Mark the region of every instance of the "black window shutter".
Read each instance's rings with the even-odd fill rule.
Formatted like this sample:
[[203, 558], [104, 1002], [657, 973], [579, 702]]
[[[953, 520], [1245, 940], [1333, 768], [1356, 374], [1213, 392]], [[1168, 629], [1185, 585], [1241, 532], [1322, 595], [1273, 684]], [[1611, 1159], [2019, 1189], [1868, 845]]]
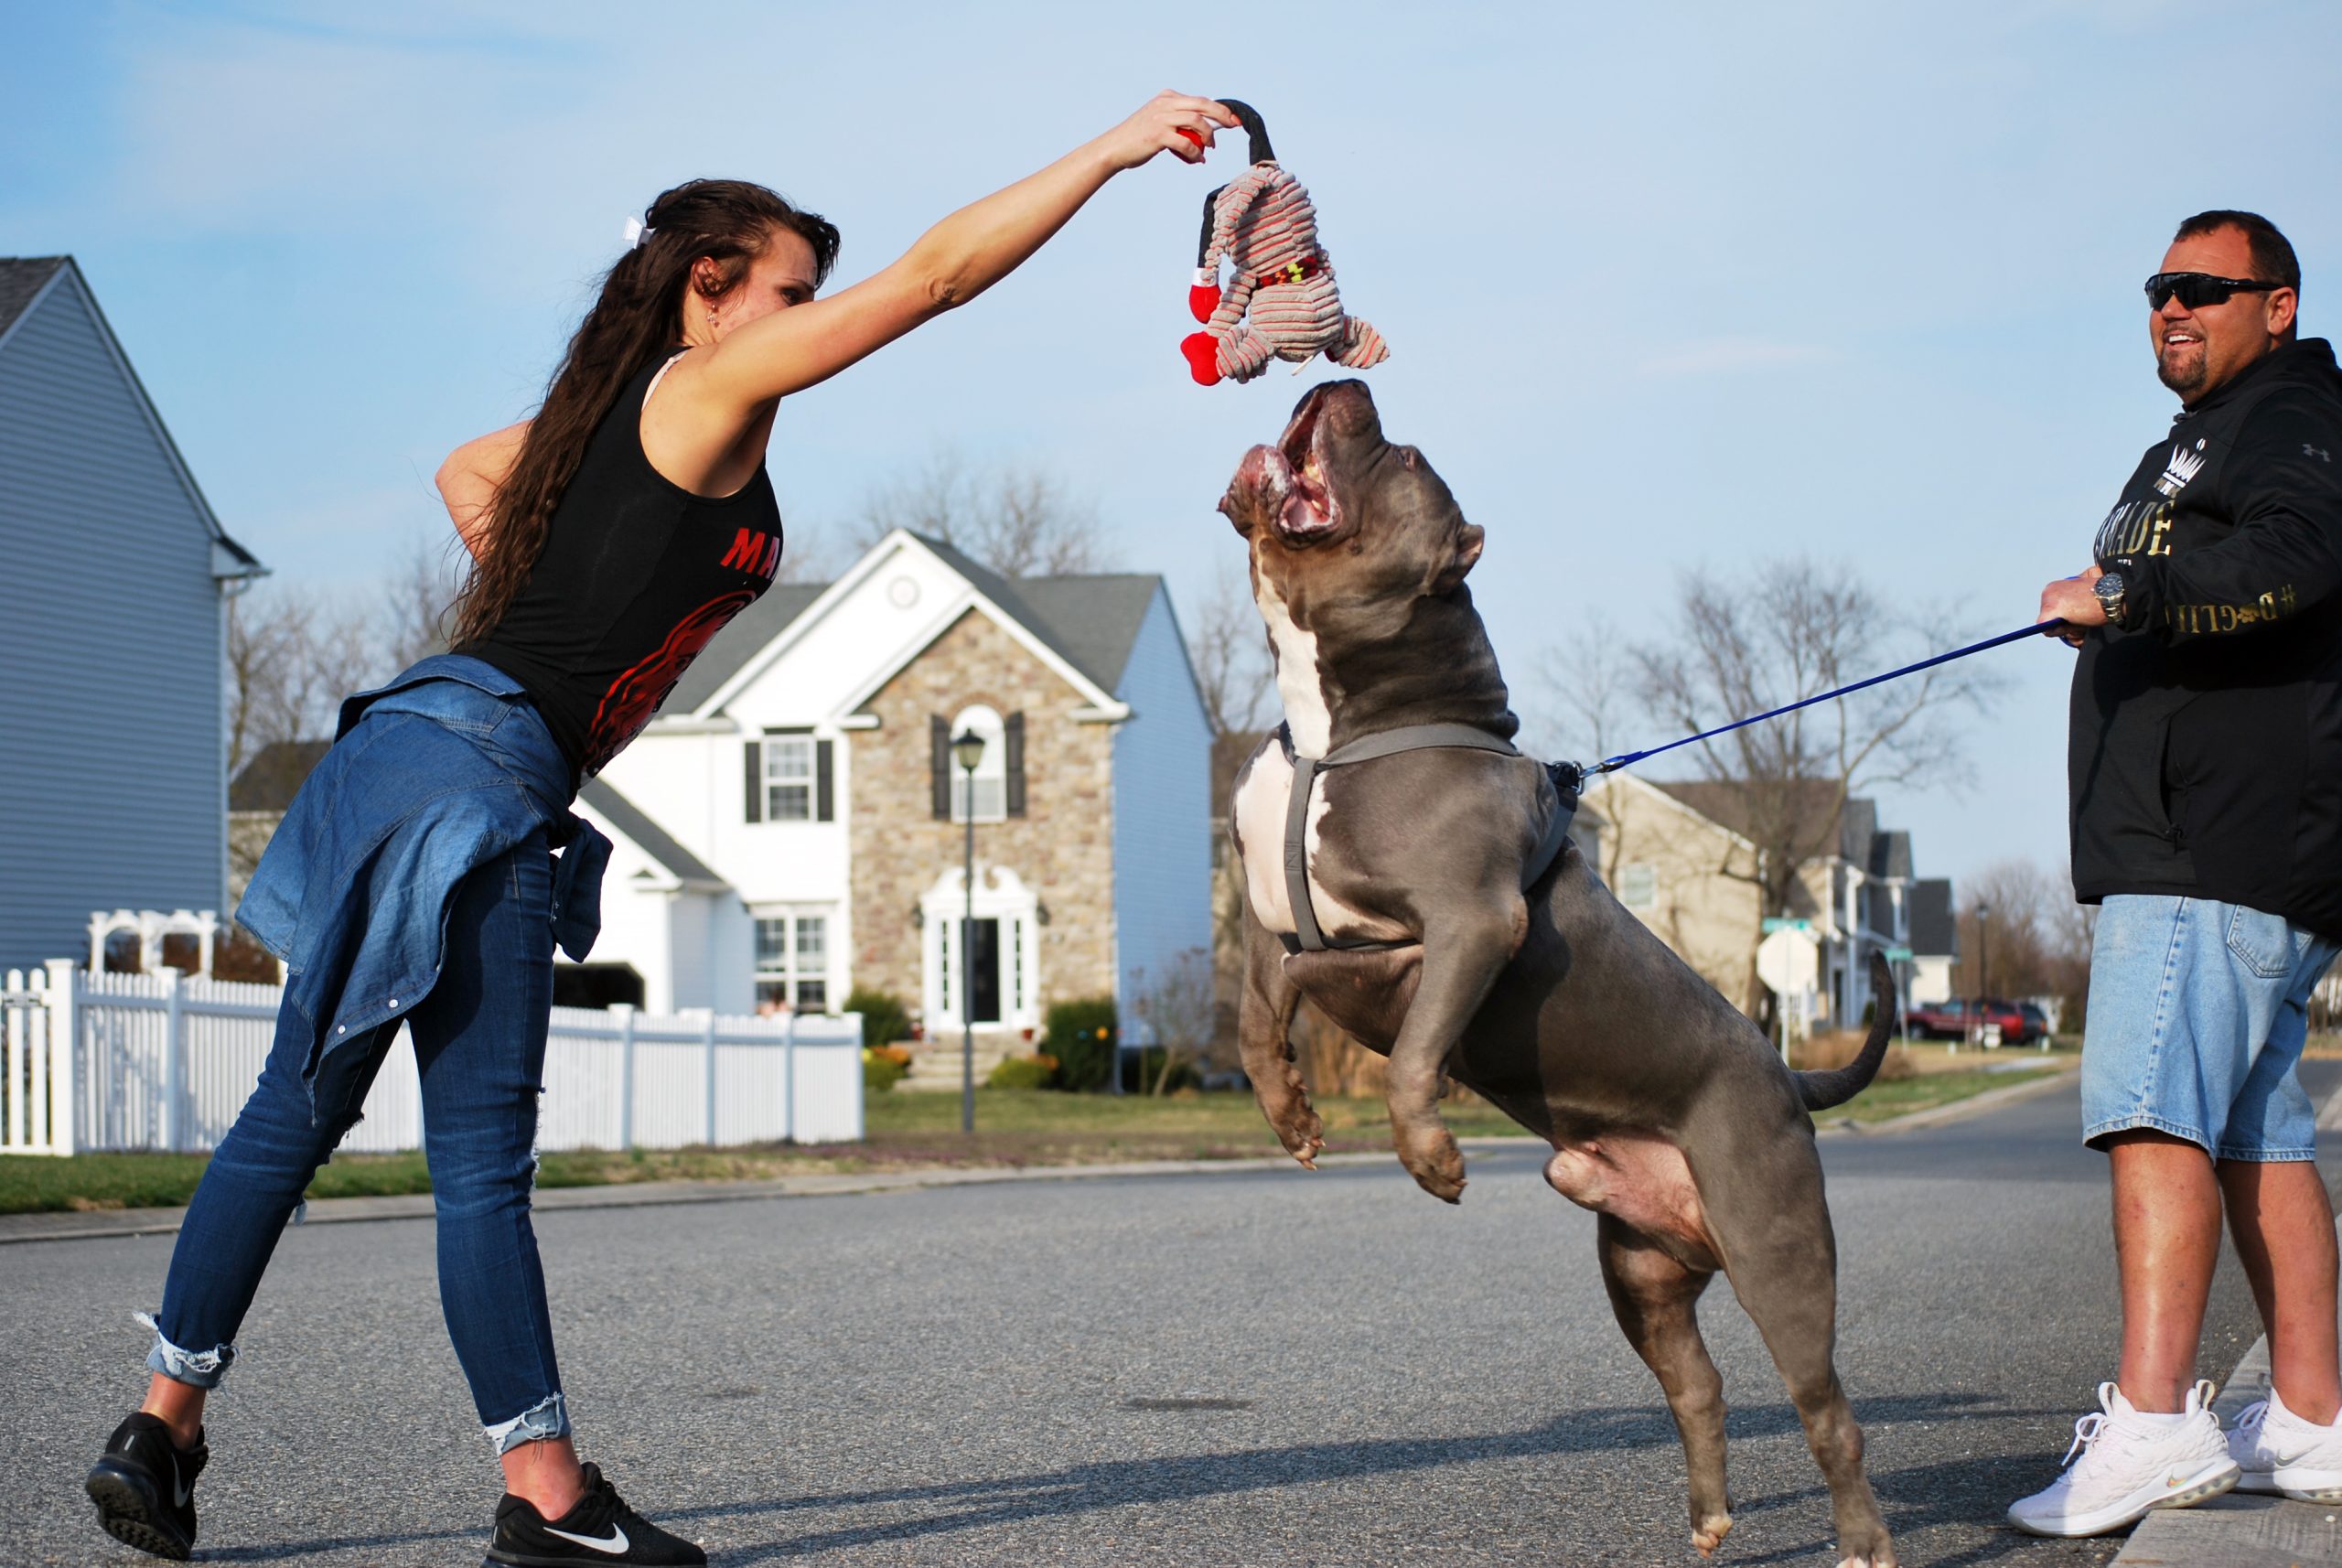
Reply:
[[833, 742], [826, 738], [816, 741], [816, 820], [825, 822], [834, 821], [833, 776]]
[[950, 821], [951, 813], [951, 756], [949, 721], [943, 715], [930, 715], [932, 816], [937, 820]]
[[760, 822], [764, 817], [764, 787], [761, 742], [750, 739], [745, 746], [745, 822], [751, 823]]
[[1026, 797], [1025, 766], [1025, 714], [1020, 711], [1007, 715], [1004, 722], [1005, 813], [1011, 817], [1024, 817], [1026, 813]]

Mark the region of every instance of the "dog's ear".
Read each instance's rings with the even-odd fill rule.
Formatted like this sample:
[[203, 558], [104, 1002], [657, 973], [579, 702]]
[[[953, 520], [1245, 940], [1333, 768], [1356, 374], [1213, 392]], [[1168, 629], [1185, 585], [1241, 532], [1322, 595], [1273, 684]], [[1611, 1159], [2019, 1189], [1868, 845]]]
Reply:
[[1434, 596], [1448, 594], [1461, 584], [1480, 556], [1484, 543], [1484, 531], [1477, 525], [1466, 522], [1458, 529], [1455, 537], [1454, 552], [1448, 563], [1433, 580], [1430, 591]]

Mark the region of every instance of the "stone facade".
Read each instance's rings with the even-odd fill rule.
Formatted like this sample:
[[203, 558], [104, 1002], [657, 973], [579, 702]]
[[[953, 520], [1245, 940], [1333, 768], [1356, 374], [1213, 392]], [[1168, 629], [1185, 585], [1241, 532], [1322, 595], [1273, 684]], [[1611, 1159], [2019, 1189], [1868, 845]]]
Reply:
[[853, 786], [850, 825], [854, 981], [919, 1005], [923, 981], [919, 900], [940, 875], [962, 865], [966, 825], [933, 817], [929, 721], [977, 703], [1025, 717], [1026, 816], [975, 825], [975, 854], [980, 886], [995, 865], [1012, 871], [1037, 894], [1042, 908], [1038, 977], [1040, 1004], [1114, 992], [1112, 724], [1076, 721], [1086, 697], [988, 618], [971, 609], [894, 676], [860, 710], [880, 719], [877, 729], [851, 734]]

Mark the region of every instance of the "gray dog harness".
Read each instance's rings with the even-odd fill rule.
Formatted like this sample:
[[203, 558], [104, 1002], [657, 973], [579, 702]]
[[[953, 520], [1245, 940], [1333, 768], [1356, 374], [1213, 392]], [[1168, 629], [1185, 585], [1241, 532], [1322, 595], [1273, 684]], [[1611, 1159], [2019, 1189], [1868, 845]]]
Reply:
[[[1309, 889], [1305, 837], [1307, 813], [1316, 775], [1321, 770], [1419, 749], [1467, 747], [1515, 757], [1523, 755], [1507, 740], [1464, 724], [1433, 724], [1405, 726], [1362, 736], [1314, 759], [1296, 753], [1287, 725], [1280, 725], [1276, 736], [1294, 769], [1284, 847], [1284, 866], [1296, 933], [1279, 937], [1287, 952], [1391, 949], [1413, 944], [1412, 940], [1327, 940], [1316, 922]], [[1573, 764], [1548, 764], [1546, 772], [1557, 797], [1556, 809], [1541, 841], [1523, 867], [1523, 891], [1535, 885], [1557, 860], [1564, 845], [1579, 799], [1579, 770]]]

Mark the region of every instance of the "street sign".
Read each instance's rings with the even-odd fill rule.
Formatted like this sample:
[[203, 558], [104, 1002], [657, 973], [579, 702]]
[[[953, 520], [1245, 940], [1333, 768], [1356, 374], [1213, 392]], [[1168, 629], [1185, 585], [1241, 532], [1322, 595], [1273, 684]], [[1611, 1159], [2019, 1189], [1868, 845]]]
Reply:
[[1756, 966], [1760, 980], [1777, 993], [1800, 996], [1814, 986], [1819, 977], [1819, 947], [1809, 930], [1796, 926], [1785, 926], [1766, 936], [1756, 950]]
[[1885, 950], [1884, 956], [1889, 962], [1904, 962], [1912, 961], [1914, 957], [1913, 950], [1907, 947], [1890, 947]]
[[1792, 930], [1810, 933], [1811, 927], [1810, 920], [1802, 918], [1766, 918], [1761, 922], [1761, 931], [1768, 935], [1780, 930]]

